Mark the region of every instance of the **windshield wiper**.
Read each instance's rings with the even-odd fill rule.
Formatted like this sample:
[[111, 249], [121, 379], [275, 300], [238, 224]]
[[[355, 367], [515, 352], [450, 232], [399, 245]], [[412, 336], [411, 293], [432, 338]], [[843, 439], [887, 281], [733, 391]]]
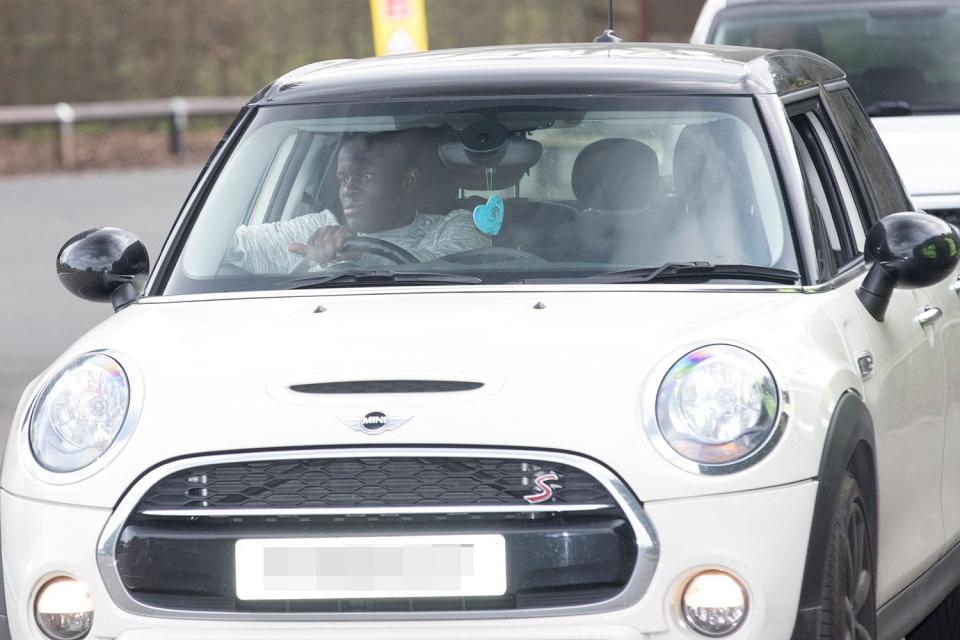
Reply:
[[354, 270], [330, 275], [322, 275], [297, 279], [290, 281], [288, 289], [301, 289], [318, 288], [330, 286], [381, 286], [394, 284], [411, 285], [475, 284], [481, 283], [482, 279], [472, 276], [444, 273], [416, 272], [403, 272], [380, 270]]
[[671, 280], [696, 279], [723, 279], [756, 280], [788, 284], [795, 284], [799, 278], [799, 274], [793, 271], [775, 268], [750, 265], [724, 264], [711, 264], [707, 262], [670, 262], [655, 268], [640, 268], [608, 272], [589, 276], [583, 279], [593, 282], [606, 283], [640, 283]]

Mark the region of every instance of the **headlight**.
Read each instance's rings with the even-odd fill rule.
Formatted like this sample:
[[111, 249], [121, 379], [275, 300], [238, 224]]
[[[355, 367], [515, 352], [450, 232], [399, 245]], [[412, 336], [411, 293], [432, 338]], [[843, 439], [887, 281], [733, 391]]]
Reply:
[[106, 452], [117, 438], [127, 418], [131, 403], [131, 392], [129, 380], [122, 366], [113, 358], [101, 353], [90, 353], [77, 358], [61, 369], [46, 385], [38, 397], [30, 417], [29, 432], [30, 445], [37, 462], [47, 470], [59, 473], [73, 472], [89, 466]]
[[669, 447], [686, 459], [702, 465], [724, 465], [742, 460], [755, 452], [766, 443], [774, 430], [779, 407], [777, 386], [770, 371], [760, 359], [743, 349], [729, 345], [710, 345], [688, 353], [670, 368], [661, 382], [656, 399], [656, 417], [659, 430]]

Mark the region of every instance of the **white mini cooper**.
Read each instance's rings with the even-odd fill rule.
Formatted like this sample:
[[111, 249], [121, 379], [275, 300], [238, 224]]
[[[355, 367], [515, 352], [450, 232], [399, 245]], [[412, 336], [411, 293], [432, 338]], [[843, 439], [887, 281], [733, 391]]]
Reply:
[[112, 301], [118, 313], [79, 340], [25, 391], [6, 450], [2, 478], [2, 571], [10, 636], [18, 640], [226, 640], [371, 639], [576, 640], [902, 638], [960, 583], [960, 395], [960, 300], [957, 295], [958, 233], [944, 221], [915, 212], [842, 71], [814, 54], [731, 48], [611, 43], [489, 48], [311, 65], [276, 80], [242, 109], [193, 189], [153, 271], [140, 241], [116, 228], [90, 230], [68, 241], [57, 259], [62, 283], [85, 299]]

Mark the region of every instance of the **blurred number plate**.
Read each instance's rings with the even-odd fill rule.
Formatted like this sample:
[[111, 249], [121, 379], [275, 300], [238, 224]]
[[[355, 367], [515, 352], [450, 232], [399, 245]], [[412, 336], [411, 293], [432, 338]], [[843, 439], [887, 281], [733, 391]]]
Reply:
[[237, 597], [242, 600], [268, 600], [472, 596], [501, 596], [506, 590], [505, 541], [503, 535], [361, 537], [294, 539], [240, 539], [235, 547]]

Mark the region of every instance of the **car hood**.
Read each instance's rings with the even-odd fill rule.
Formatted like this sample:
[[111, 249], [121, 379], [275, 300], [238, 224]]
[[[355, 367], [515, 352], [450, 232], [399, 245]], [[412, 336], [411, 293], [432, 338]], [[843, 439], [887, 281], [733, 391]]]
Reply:
[[[793, 382], [811, 378], [810, 368], [823, 368], [818, 342], [835, 343], [835, 328], [807, 296], [799, 293], [697, 293], [674, 291], [521, 292], [463, 291], [399, 292], [395, 289], [376, 292], [187, 302], [140, 303], [123, 310], [83, 337], [57, 363], [89, 350], [108, 349], [134, 363], [145, 390], [140, 422], [114, 461], [92, 477], [49, 495], [26, 473], [4, 473], [4, 487], [19, 494], [61, 500], [70, 495], [79, 504], [111, 506], [142, 472], [166, 460], [205, 453], [278, 448], [354, 447], [420, 445], [520, 447], [573, 451], [599, 460], [629, 481], [643, 501], [778, 485], [815, 476], [820, 455], [813, 428], [788, 428], [778, 448], [794, 448], [790, 456], [769, 456], [748, 470], [716, 481], [676, 468], [655, 451], [646, 430], [650, 407], [643, 390], [657, 387], [665, 369], [693, 347], [720, 342], [741, 344], [761, 354], [793, 397], [812, 392], [819, 408], [823, 388], [809, 389]], [[479, 389], [458, 392], [309, 394], [291, 391], [291, 385], [359, 380], [434, 380], [484, 383]], [[400, 428], [374, 436], [352, 429], [351, 423], [374, 411], [407, 420]], [[796, 412], [791, 420], [818, 424], [823, 418]]]
[[960, 146], [960, 115], [916, 115], [900, 117], [873, 117], [873, 123], [889, 152], [908, 191], [916, 198], [939, 195], [960, 195], [960, 173], [957, 169], [958, 153]]

